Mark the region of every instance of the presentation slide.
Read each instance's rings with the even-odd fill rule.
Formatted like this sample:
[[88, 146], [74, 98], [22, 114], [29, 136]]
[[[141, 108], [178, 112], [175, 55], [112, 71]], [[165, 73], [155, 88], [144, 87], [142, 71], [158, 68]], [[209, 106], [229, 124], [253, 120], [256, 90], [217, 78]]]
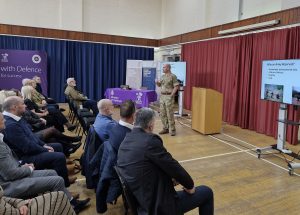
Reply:
[[261, 99], [273, 101], [283, 103], [296, 105], [300, 105], [300, 59], [292, 59], [288, 60], [273, 60], [263, 61], [262, 66], [262, 73], [261, 94]]

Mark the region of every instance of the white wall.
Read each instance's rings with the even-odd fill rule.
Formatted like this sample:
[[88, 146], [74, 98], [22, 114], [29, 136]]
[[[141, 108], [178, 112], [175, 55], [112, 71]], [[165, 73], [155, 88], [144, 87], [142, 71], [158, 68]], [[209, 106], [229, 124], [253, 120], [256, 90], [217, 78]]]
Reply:
[[59, 22], [59, 13], [60, 9], [59, 6], [60, 0], [25, 0], [27, 1], [19, 0], [0, 0], [0, 23], [5, 24], [19, 25], [37, 27], [58, 28]]
[[282, 7], [281, 5], [282, 10], [283, 10], [295, 7], [299, 7], [300, 5], [300, 1], [298, 0], [282, 0]]
[[138, 37], [156, 39], [160, 38], [161, 12], [161, 0], [84, 0], [84, 19], [83, 21], [84, 31], [89, 32], [102, 33], [116, 35], [120, 35], [134, 37]]
[[208, 0], [206, 1], [205, 18], [205, 27], [210, 27], [227, 23], [233, 22], [238, 20], [239, 4], [239, 0]]
[[176, 35], [231, 22], [238, 20], [239, 10], [239, 2], [242, 2], [242, 19], [248, 18], [278, 11], [284, 9], [300, 6], [300, 0], [0, 0], [0, 23], [5, 24], [29, 26], [88, 32], [135, 37], [158, 39], [170, 36]]
[[58, 26], [59, 29], [69, 30], [78, 31], [82, 31], [83, 29], [83, 22], [82, 24], [83, 17], [82, 2], [85, 0], [60, 0], [60, 10], [58, 15], [60, 19]]
[[243, 0], [242, 14], [241, 18], [244, 19], [245, 19], [257, 16], [264, 14], [272, 13], [281, 10], [281, 2], [286, 0]]
[[159, 39], [161, 35], [161, 0], [74, 0], [0, 0], [0, 23], [5, 24], [28, 26], [68, 30], [81, 31], [135, 37]]
[[163, 10], [162, 19], [162, 38], [193, 31], [227, 23], [237, 21], [239, 20], [239, 4], [241, 4], [241, 19], [245, 19], [265, 14], [276, 12], [285, 9], [300, 6], [300, 0], [184, 0], [186, 1], [178, 0], [162, 0], [162, 6]]
[[162, 37], [166, 37], [175, 35], [180, 34], [184, 32], [189, 32], [197, 30], [205, 27], [205, 5], [206, 1], [204, 0], [162, 0]]

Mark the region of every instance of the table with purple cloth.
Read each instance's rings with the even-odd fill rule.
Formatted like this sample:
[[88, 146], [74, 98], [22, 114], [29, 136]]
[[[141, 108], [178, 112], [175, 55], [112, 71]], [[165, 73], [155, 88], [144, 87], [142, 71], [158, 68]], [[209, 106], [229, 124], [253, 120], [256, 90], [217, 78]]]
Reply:
[[157, 99], [157, 95], [155, 91], [153, 90], [125, 90], [118, 88], [107, 88], [105, 93], [105, 97], [108, 99], [112, 100], [113, 104], [118, 105], [122, 104], [125, 100], [129, 100], [129, 99], [135, 102], [137, 108], [146, 107], [148, 107], [150, 103], [156, 101]]

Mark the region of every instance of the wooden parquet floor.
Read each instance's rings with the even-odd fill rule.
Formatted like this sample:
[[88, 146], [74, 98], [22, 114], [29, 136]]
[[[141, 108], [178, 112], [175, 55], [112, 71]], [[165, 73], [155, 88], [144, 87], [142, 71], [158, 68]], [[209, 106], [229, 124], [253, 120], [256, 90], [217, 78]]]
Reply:
[[[254, 148], [267, 146], [277, 143], [275, 139], [262, 134], [232, 126], [225, 123], [223, 125], [222, 133], [214, 135], [202, 135], [190, 128], [191, 122], [189, 118], [177, 118], [176, 124], [177, 134], [174, 138], [169, 135], [162, 135], [165, 147], [172, 154], [174, 158], [178, 160], [194, 179], [196, 185], [204, 184], [209, 186], [213, 189], [215, 197], [215, 214], [220, 215], [236, 215], [243, 214], [247, 215], [260, 214], [267, 215], [272, 214], [281, 215], [295, 215], [300, 214], [300, 170], [296, 170], [294, 176], [289, 176], [288, 171], [287, 164], [283, 155], [277, 154], [269, 155], [265, 155], [258, 159]], [[81, 198], [88, 197], [92, 198], [91, 206], [80, 214], [84, 215], [92, 215], [96, 214], [95, 203], [95, 194], [93, 190], [89, 190], [85, 188], [85, 184], [84, 177], [78, 174], [79, 179], [69, 190], [81, 193]], [[110, 205], [106, 215], [119, 215], [124, 214], [122, 200], [120, 197], [116, 205]], [[297, 154], [300, 149], [300, 145], [294, 146], [287, 144], [287, 147]], [[158, 116], [157, 118], [155, 132], [158, 132], [162, 127]], [[194, 215], [198, 214], [197, 209], [186, 213], [188, 215]], [[78, 158], [82, 151], [79, 151], [70, 158]], [[116, 107], [114, 118], [119, 119], [118, 110]], [[284, 156], [290, 160], [290, 156]]]

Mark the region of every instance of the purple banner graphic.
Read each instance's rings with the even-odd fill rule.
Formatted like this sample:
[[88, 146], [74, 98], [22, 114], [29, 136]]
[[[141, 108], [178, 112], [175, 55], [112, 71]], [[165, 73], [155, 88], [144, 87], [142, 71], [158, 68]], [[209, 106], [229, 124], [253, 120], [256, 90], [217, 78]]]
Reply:
[[47, 95], [47, 56], [46, 52], [42, 51], [17, 50], [8, 50], [0, 49], [0, 89], [9, 89], [13, 88], [21, 90], [22, 85], [22, 80], [26, 78], [32, 79], [35, 76], [40, 76], [42, 83], [43, 94]]
[[129, 100], [129, 99], [135, 102], [137, 108], [145, 107], [149, 107], [149, 103], [156, 101], [157, 97], [156, 92], [153, 90], [125, 90], [118, 88], [108, 88], [105, 93], [105, 97], [111, 100], [114, 104], [118, 105], [122, 104], [125, 100]]

